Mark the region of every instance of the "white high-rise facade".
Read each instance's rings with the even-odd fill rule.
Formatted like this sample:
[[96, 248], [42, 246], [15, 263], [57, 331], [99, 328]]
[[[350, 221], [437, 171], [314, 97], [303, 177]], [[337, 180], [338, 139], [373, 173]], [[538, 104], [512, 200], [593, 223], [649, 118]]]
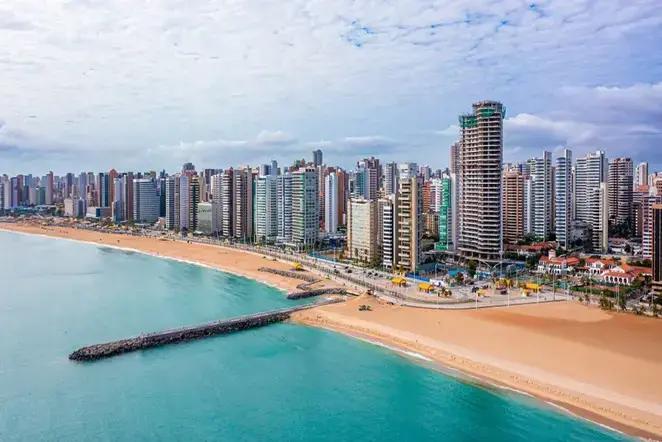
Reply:
[[635, 173], [634, 180], [634, 186], [641, 186], [648, 185], [649, 170], [649, 166], [648, 162], [640, 162], [637, 166]]
[[290, 172], [286, 172], [278, 176], [277, 181], [277, 232], [278, 240], [282, 242], [290, 242], [292, 239], [292, 176]]
[[166, 208], [165, 221], [167, 229], [172, 230], [179, 229], [179, 186], [180, 184], [178, 175], [173, 175], [166, 178], [166, 202], [165, 200]]
[[595, 252], [607, 252], [604, 242], [604, 233], [608, 228], [607, 192], [606, 187], [608, 168], [607, 159], [603, 151], [597, 151], [577, 159], [575, 171], [575, 216], [577, 220], [586, 222], [592, 230], [592, 244]]
[[564, 149], [561, 156], [556, 159], [556, 168], [555, 173], [556, 179], [555, 196], [556, 200], [555, 205], [555, 223], [556, 239], [560, 246], [566, 249], [570, 249], [570, 230], [572, 222], [573, 204], [573, 192], [572, 151], [569, 149]]
[[314, 245], [318, 241], [319, 229], [318, 182], [316, 169], [311, 168], [302, 168], [292, 173], [292, 241], [297, 245], [306, 247]]
[[181, 175], [179, 178], [179, 229], [188, 231], [191, 227], [190, 222], [191, 217], [190, 210], [190, 194], [189, 190], [190, 184], [190, 177], [187, 175]]
[[257, 178], [256, 182], [255, 201], [255, 240], [258, 242], [272, 242], [277, 238], [278, 232], [277, 199], [277, 177], [274, 175], [265, 175]]
[[324, 212], [324, 225], [326, 233], [336, 233], [338, 228], [338, 178], [336, 172], [332, 172], [326, 176], [324, 184], [325, 188], [324, 197], [325, 197]]
[[528, 162], [530, 169], [530, 207], [527, 214], [530, 218], [530, 232], [540, 240], [547, 240], [551, 234], [552, 220], [552, 177], [551, 152], [544, 152], [543, 157], [530, 159]]

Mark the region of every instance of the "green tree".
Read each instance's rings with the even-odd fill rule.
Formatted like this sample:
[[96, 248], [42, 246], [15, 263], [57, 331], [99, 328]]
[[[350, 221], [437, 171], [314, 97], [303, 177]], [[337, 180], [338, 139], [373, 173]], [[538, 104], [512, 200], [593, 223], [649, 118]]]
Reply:
[[470, 260], [467, 264], [467, 271], [468, 275], [470, 278], [474, 278], [476, 273], [477, 265], [477, 264], [474, 260]]

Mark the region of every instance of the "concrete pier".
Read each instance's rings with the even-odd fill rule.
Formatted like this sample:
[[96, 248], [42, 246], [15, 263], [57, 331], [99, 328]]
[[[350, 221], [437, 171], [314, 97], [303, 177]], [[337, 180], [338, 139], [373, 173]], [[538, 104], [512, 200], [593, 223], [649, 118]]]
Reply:
[[260, 327], [287, 320], [292, 312], [343, 301], [339, 299], [329, 299], [319, 302], [313, 303], [261, 313], [243, 316], [225, 320], [216, 321], [196, 326], [184, 327], [146, 334], [126, 339], [93, 345], [81, 348], [71, 353], [68, 359], [78, 361], [90, 361], [110, 357], [124, 353], [155, 347], [183, 342]]

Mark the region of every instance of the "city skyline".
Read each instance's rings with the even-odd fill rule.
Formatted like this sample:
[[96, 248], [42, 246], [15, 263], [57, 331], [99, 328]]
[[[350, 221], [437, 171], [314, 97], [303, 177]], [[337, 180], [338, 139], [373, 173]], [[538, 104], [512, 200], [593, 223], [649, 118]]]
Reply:
[[171, 171], [187, 160], [199, 164], [242, 164], [301, 157], [318, 147], [324, 150], [328, 163], [349, 167], [347, 156], [378, 156], [384, 161], [411, 161], [442, 168], [448, 165], [448, 148], [459, 136], [457, 117], [469, 103], [482, 99], [500, 100], [508, 107], [504, 124], [504, 161], [521, 161], [547, 149], [555, 156], [566, 146], [578, 157], [597, 149], [608, 151], [610, 157], [629, 156], [636, 163], [647, 160], [653, 170], [662, 169], [660, 119], [662, 115], [662, 55], [653, 49], [661, 33], [654, 1], [594, 3], [590, 2], [500, 3], [483, 8], [469, 1], [445, 5], [411, 2], [396, 6], [292, 4], [285, 8], [267, 4], [258, 9], [247, 5], [215, 9], [205, 1], [175, 9], [159, 3], [129, 9], [117, 4], [83, 3], [45, 6], [26, 1], [0, 12], [1, 41], [7, 52], [0, 75], [4, 104], [0, 119], [0, 160], [6, 173], [17, 174], [27, 170], [67, 171], [74, 160], [81, 170], [103, 170], [111, 157], [117, 170], [146, 170], [158, 164]]

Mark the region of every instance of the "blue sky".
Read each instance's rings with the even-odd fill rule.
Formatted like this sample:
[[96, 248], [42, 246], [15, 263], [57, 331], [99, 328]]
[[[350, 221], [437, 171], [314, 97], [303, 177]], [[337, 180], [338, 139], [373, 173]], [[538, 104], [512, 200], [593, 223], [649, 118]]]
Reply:
[[0, 173], [55, 171], [173, 169], [190, 160], [200, 168], [259, 163], [273, 158], [286, 163], [321, 146], [327, 163], [350, 166], [362, 156], [377, 155], [385, 160], [412, 161], [441, 168], [448, 164], [448, 147], [457, 137], [457, 115], [470, 110], [473, 100], [500, 99], [509, 109], [505, 125], [505, 161], [517, 161], [568, 145], [577, 155], [602, 148], [611, 156], [630, 156], [662, 168], [662, 10], [658, 0], [571, 0], [482, 2], [478, 1], [249, 1], [94, 1], [42, 2], [25, 0], [0, 3]]

